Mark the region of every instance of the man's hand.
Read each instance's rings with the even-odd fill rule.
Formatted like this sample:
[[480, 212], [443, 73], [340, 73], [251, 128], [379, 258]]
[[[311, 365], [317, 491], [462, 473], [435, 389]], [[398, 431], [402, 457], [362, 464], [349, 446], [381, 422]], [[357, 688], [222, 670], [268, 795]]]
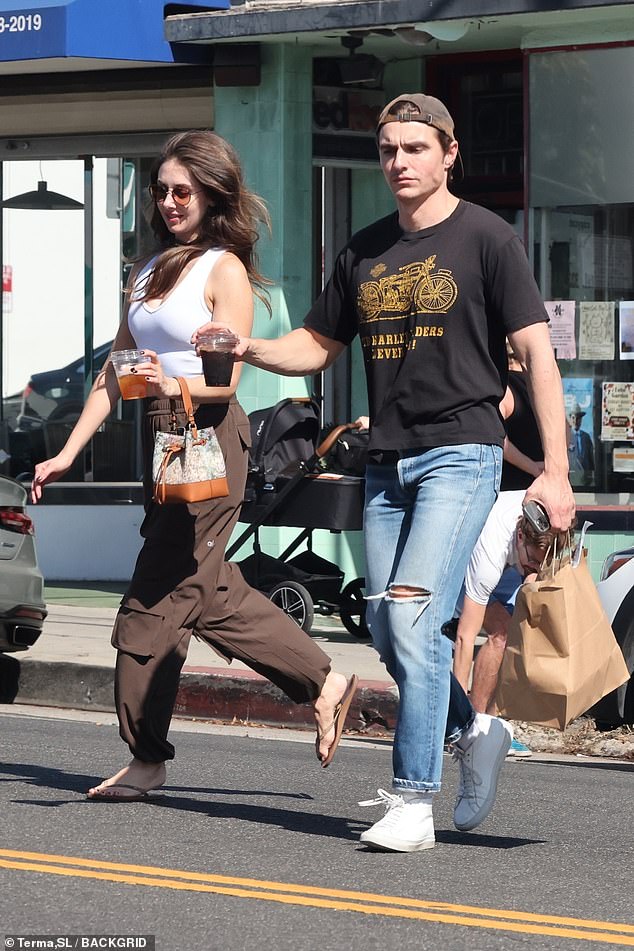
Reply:
[[552, 475], [544, 471], [538, 476], [527, 490], [524, 500], [526, 502], [532, 499], [539, 502], [546, 508], [551, 524], [552, 529], [559, 532], [565, 532], [570, 528], [573, 522], [576, 509], [574, 495], [567, 476]]
[[198, 347], [198, 343], [199, 337], [207, 335], [212, 336], [218, 332], [229, 333], [236, 337], [237, 342], [232, 352], [236, 358], [240, 358], [248, 351], [249, 337], [241, 337], [236, 331], [236, 328], [213, 321], [205, 324], [196, 329], [192, 335], [191, 340], [192, 344], [196, 347], [197, 354], [200, 355]]

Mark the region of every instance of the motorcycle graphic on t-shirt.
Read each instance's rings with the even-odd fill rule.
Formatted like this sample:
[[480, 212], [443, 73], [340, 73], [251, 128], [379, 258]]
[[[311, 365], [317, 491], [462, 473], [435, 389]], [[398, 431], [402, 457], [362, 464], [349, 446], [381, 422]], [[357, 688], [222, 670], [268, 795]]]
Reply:
[[[442, 268], [434, 272], [436, 255], [432, 255], [423, 262], [414, 262], [399, 269], [398, 273], [363, 283], [359, 287], [357, 302], [358, 311], [363, 322], [381, 319], [397, 319], [413, 311], [420, 313], [446, 313], [456, 300], [458, 293], [457, 287], [450, 270]], [[380, 265], [372, 269], [375, 273], [381, 269]]]

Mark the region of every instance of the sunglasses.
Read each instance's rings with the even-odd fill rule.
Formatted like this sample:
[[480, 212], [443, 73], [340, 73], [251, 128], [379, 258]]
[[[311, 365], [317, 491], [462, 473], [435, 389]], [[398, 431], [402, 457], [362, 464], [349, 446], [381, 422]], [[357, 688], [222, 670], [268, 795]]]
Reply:
[[172, 189], [158, 183], [149, 185], [149, 192], [152, 198], [157, 203], [163, 203], [171, 192], [175, 204], [186, 208], [189, 204], [193, 195], [200, 193], [184, 185], [176, 185]]

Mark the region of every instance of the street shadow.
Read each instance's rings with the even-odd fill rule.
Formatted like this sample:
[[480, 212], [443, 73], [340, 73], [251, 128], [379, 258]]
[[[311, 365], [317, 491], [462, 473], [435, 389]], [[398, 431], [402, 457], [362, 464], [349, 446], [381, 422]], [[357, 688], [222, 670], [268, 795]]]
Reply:
[[307, 793], [298, 793], [282, 792], [267, 790], [239, 790], [227, 788], [213, 787], [191, 787], [183, 786], [165, 785], [161, 790], [166, 793], [176, 792], [197, 794], [234, 796], [237, 794], [244, 796], [276, 797], [297, 800], [314, 801], [314, 797]]
[[[267, 826], [274, 826], [283, 830], [316, 836], [352, 840], [356, 840], [361, 829], [357, 828], [358, 823], [351, 819], [323, 814], [289, 810], [264, 805], [238, 802], [214, 802], [163, 795], [152, 800], [155, 807], [206, 815], [211, 819], [229, 819]], [[233, 796], [238, 797], [244, 795], [244, 790], [233, 790]]]
[[[106, 777], [84, 774], [70, 773], [56, 768], [20, 763], [0, 763], [0, 783], [19, 780], [34, 786], [39, 787], [84, 793], [90, 788], [100, 783]], [[197, 787], [166, 785], [155, 796], [161, 795], [165, 796], [174, 793], [190, 793], [194, 796], [202, 795], [262, 797], [274, 797], [302, 801], [314, 801], [314, 797], [304, 792], [295, 793], [280, 791], [255, 789], [251, 790], [220, 787]], [[184, 803], [196, 801], [182, 797], [177, 801]]]
[[446, 830], [447, 831], [436, 831], [435, 835], [437, 843], [474, 847], [506, 850], [519, 848], [527, 846], [546, 844], [546, 840], [509, 836], [489, 835], [481, 833]]
[[531, 762], [540, 766], [555, 767], [559, 768], [564, 767], [598, 770], [604, 770], [612, 772], [624, 772], [629, 773], [634, 772], [634, 762], [630, 763], [621, 761], [611, 762], [594, 762], [590, 760], [576, 761], [560, 761], [554, 762], [540, 759], [537, 757]]
[[[529, 846], [546, 844], [546, 840], [541, 840], [507, 836], [489, 835], [471, 832], [465, 833], [450, 830], [444, 831], [435, 830], [436, 843], [445, 845], [464, 846], [472, 848], [483, 848], [499, 850], [509, 850]], [[376, 854], [376, 850], [366, 847], [362, 843], [358, 851], [362, 854]], [[391, 853], [398, 856], [404, 853]]]
[[[196, 798], [201, 795], [210, 796], [229, 796], [239, 799], [246, 797], [278, 797], [301, 801], [314, 801], [313, 797], [305, 793], [292, 793], [258, 789], [250, 790], [221, 787], [187, 787], [167, 786], [151, 794], [147, 801], [125, 804], [128, 809], [133, 806], [163, 808], [190, 813], [205, 814], [211, 818], [228, 819], [274, 826], [293, 832], [337, 838], [356, 839], [360, 830], [353, 829], [351, 820], [322, 814], [271, 807], [260, 803], [220, 802]], [[85, 795], [87, 789], [99, 782], [93, 775], [66, 772], [58, 769], [25, 764], [12, 764], [0, 763], [0, 782], [21, 781], [38, 788], [58, 789], [77, 794], [81, 805], [94, 809], [98, 807], [121, 806], [121, 802], [112, 804], [87, 799]], [[12, 800], [17, 803], [45, 808], [54, 808], [78, 802], [74, 795], [72, 799], [38, 800], [24, 798]], [[179, 791], [193, 794], [186, 797], [172, 794]]]
[[[498, 835], [484, 835], [479, 832], [453, 832], [449, 830], [440, 832], [436, 829], [435, 835], [437, 845], [465, 845], [472, 849], [521, 849], [528, 845], [546, 845], [546, 839], [521, 839], [516, 836]], [[376, 849], [368, 848], [361, 843], [357, 851], [363, 854], [368, 854], [376, 855]], [[393, 852], [392, 855], [402, 855], [402, 852]]]
[[0, 762], [0, 783], [18, 780], [33, 786], [83, 793], [91, 786], [95, 784], [95, 776], [76, 773], [69, 773], [63, 770], [33, 764], [15, 763], [8, 763]]
[[[221, 802], [197, 797], [204, 796], [227, 796], [237, 800], [254, 797], [265, 799], [272, 797], [297, 801], [315, 801], [311, 794], [281, 792], [275, 790], [177, 786], [168, 785], [151, 794], [147, 801], [125, 804], [128, 808], [138, 806], [146, 809], [150, 807], [204, 815], [212, 819], [232, 819], [253, 824], [273, 826], [287, 831], [316, 836], [356, 841], [360, 833], [372, 823], [315, 812], [298, 811], [243, 801]], [[45, 808], [55, 808], [73, 803], [83, 805], [90, 808], [118, 806], [122, 803], [108, 803], [91, 801], [85, 797], [87, 789], [101, 781], [93, 775], [67, 772], [59, 769], [28, 764], [14, 764], [0, 763], [0, 782], [21, 781], [38, 788], [56, 789], [75, 794], [72, 799], [37, 800], [22, 798], [13, 802]], [[537, 844], [543, 844], [544, 840], [448, 831], [438, 831], [435, 838], [439, 843], [481, 848], [509, 850]], [[361, 847], [361, 851], [372, 851]]]

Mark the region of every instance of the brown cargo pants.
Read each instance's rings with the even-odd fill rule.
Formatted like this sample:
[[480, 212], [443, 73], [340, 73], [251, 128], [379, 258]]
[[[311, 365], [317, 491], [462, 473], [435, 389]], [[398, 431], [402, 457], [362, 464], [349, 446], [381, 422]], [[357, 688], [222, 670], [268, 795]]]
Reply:
[[[161, 762], [174, 757], [174, 748], [167, 738], [180, 677], [192, 633], [224, 657], [238, 659], [282, 689], [294, 702], [303, 703], [317, 699], [330, 668], [330, 659], [303, 631], [265, 596], [246, 584], [238, 567], [224, 561], [224, 552], [239, 514], [245, 486], [250, 438], [249, 421], [237, 401], [222, 405], [203, 404], [195, 414], [199, 427], [214, 425], [225, 456], [230, 493], [228, 497], [199, 503], [158, 505], [151, 500], [151, 460], [154, 431], [170, 429], [170, 400], [146, 400], [144, 439], [146, 516], [140, 530], [144, 540], [129, 588], [123, 598], [112, 635], [112, 645], [117, 648], [115, 699], [121, 735], [135, 757], [146, 762]], [[178, 425], [185, 424], [180, 401], [172, 401], [178, 409]]]

